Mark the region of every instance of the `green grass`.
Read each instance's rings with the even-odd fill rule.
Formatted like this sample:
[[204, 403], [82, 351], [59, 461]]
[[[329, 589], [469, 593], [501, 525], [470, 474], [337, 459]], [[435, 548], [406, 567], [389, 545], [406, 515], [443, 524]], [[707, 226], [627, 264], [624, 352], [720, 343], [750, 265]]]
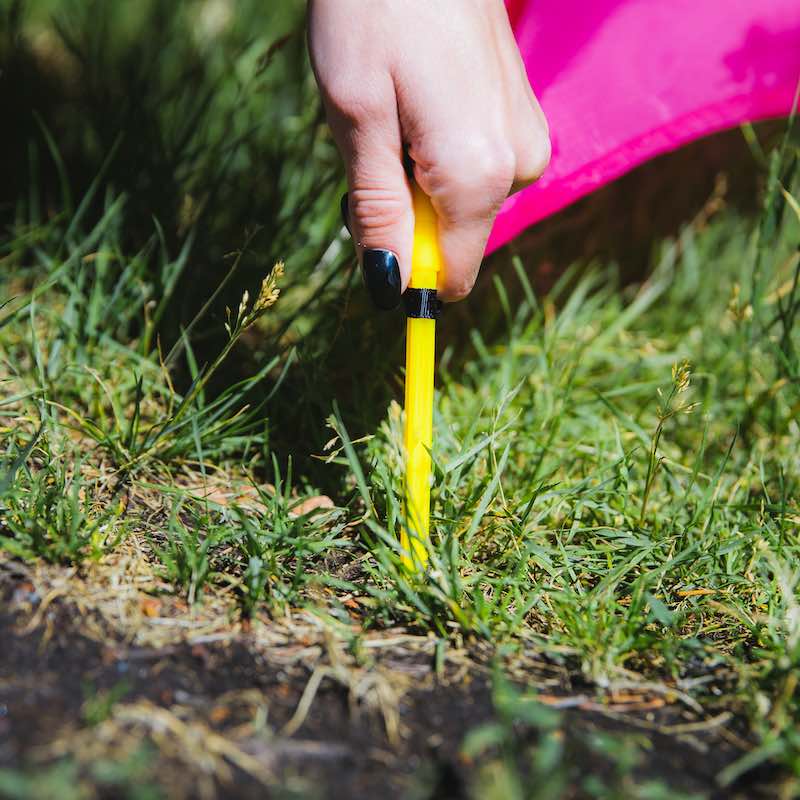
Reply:
[[[377, 427], [358, 414], [358, 399], [335, 394], [336, 376], [348, 368], [328, 341], [348, 309], [351, 276], [333, 199], [339, 182], [315, 107], [304, 116], [293, 104], [309, 90], [305, 80], [293, 99], [267, 82], [261, 94], [277, 97], [268, 152], [280, 168], [260, 212], [275, 206], [261, 233], [247, 234], [242, 198], [230, 199], [264, 141], [214, 126], [238, 109], [237, 126], [256, 108], [210, 56], [204, 86], [229, 79], [209, 110], [198, 110], [201, 132], [166, 164], [143, 162], [175, 179], [173, 204], [145, 224], [141, 197], [114, 170], [114, 138], [70, 145], [72, 152], [35, 151], [64, 172], [55, 209], [46, 214], [35, 193], [17, 198], [0, 246], [0, 547], [9, 558], [83, 566], [111, 557], [133, 539], [143, 543], [151, 570], [193, 605], [210, 593], [226, 591], [243, 617], [311, 607], [333, 627], [353, 624], [352, 597], [364, 630], [400, 625], [436, 636], [440, 652], [474, 639], [489, 642], [499, 659], [532, 648], [580, 674], [599, 694], [632, 684], [668, 685], [708, 708], [740, 715], [753, 750], [718, 777], [723, 786], [767, 760], [785, 770], [787, 797], [800, 787], [800, 711], [795, 677], [800, 666], [800, 354], [800, 211], [796, 192], [797, 140], [789, 135], [765, 166], [764, 214], [756, 221], [722, 209], [687, 226], [678, 239], [656, 245], [651, 268], [641, 285], [620, 287], [612, 266], [572, 271], [545, 297], [534, 292], [523, 262], [495, 278], [493, 304], [504, 312], [504, 329], [489, 339], [480, 329], [442, 355], [436, 400], [431, 568], [423, 580], [409, 575], [401, 565], [397, 534], [401, 522], [402, 412], [392, 401]], [[498, 723], [467, 738], [467, 753], [492, 755], [474, 795], [489, 798], [488, 785], [505, 786], [496, 797], [549, 797], [575, 781], [552, 712], [497, 680]], [[639, 746], [611, 739], [584, 744], [620, 768], [604, 786], [584, 787], [593, 796], [658, 797], [658, 788], [629, 783]], [[235, 74], [247, 86], [265, 42], [232, 36]], [[200, 214], [183, 226], [178, 207], [211, 186], [220, 186], [216, 219]], [[158, 135], [171, 130], [182, 101], [161, 108], [149, 83], [141, 92]], [[731, 677], [723, 688], [691, 679], [697, 665], [724, 666]], [[540, 732], [534, 751], [521, 750], [513, 726], [525, 723]], [[10, 797], [36, 792], [21, 776], [3, 775]], [[66, 762], [35, 778], [44, 787], [74, 773]], [[320, 497], [320, 474], [334, 506], [309, 511], [305, 501]], [[72, 162], [98, 167], [92, 180], [67, 176]], [[223, 174], [216, 172], [221, 146], [237, 141]], [[292, 137], [297, 134], [317, 154], [310, 167]], [[364, 358], [378, 360], [381, 341], [364, 345]], [[170, 74], [149, 77], [163, 91], [176, 78]], [[377, 396], [400, 394], [382, 376]]]

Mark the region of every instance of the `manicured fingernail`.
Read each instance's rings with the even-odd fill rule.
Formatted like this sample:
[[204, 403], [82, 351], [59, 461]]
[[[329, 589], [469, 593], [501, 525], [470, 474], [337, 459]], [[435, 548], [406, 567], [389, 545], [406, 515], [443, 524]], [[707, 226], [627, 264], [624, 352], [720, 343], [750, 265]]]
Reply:
[[349, 234], [353, 235], [350, 228], [349, 215], [349, 198], [346, 192], [342, 197], [340, 203], [340, 207], [342, 219], [343, 223]]
[[391, 310], [399, 304], [401, 297], [401, 279], [398, 260], [395, 254], [389, 250], [377, 249], [369, 249], [364, 252], [362, 260], [362, 271], [365, 284], [374, 305], [381, 310]]

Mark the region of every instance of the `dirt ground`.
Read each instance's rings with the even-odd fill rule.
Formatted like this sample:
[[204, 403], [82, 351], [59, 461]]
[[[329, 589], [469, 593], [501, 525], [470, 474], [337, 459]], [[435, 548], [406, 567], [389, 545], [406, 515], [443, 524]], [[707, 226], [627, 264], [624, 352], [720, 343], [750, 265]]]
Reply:
[[[277, 797], [313, 795], [332, 799], [384, 797], [467, 798], [481, 764], [466, 757], [460, 750], [467, 732], [496, 718], [490, 687], [492, 654], [478, 641], [438, 657], [435, 639], [396, 629], [362, 636], [357, 645], [344, 646], [312, 619], [298, 618], [291, 636], [280, 622], [238, 623], [214, 634], [177, 633], [170, 644], [140, 647], [120, 637], [108, 620], [75, 604], [64, 591], [42, 595], [30, 571], [11, 561], [0, 568], [0, 767], [34, 769], [65, 754], [85, 765], [99, 758], [118, 758], [146, 741], [153, 745], [160, 785], [173, 797]], [[673, 790], [709, 797], [771, 797], [766, 770], [722, 791], [714, 781], [720, 771], [743, 753], [736, 720], [718, 712], [690, 708], [686, 702], [644, 689], [602, 698], [564, 665], [527, 653], [506, 665], [519, 687], [537, 689], [543, 702], [562, 711], [561, 731], [575, 782], [589, 774], [607, 776], [610, 763], [585, 747], [587, 733], [632, 734], [647, 741], [645, 759], [633, 770], [632, 780], [660, 779]], [[538, 733], [517, 721], [512, 730], [516, 743], [535, 745]], [[116, 788], [98, 790], [99, 796], [120, 796]], [[577, 787], [569, 797], [584, 796]]]

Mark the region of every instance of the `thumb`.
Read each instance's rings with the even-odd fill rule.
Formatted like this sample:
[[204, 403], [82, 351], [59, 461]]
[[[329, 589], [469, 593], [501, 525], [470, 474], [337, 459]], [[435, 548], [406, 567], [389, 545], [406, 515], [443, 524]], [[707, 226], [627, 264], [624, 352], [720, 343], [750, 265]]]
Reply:
[[395, 117], [394, 124], [390, 121], [354, 126], [340, 144], [347, 167], [349, 190], [347, 201], [347, 219], [357, 250], [365, 284], [374, 305], [383, 311], [397, 307], [410, 279], [414, 221], [411, 188], [403, 166], [403, 151], [398, 122]]

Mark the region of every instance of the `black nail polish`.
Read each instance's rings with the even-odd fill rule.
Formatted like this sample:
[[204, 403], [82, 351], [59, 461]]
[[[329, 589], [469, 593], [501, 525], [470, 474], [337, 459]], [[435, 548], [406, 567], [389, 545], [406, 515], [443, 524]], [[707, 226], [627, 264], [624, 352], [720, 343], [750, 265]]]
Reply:
[[365, 284], [374, 305], [381, 310], [391, 310], [399, 304], [401, 297], [401, 280], [398, 260], [395, 254], [389, 250], [377, 249], [369, 249], [364, 251], [362, 261], [362, 272]]
[[352, 232], [350, 227], [349, 214], [349, 197], [347, 192], [341, 197], [340, 206], [341, 214], [343, 223], [349, 234], [352, 236]]

